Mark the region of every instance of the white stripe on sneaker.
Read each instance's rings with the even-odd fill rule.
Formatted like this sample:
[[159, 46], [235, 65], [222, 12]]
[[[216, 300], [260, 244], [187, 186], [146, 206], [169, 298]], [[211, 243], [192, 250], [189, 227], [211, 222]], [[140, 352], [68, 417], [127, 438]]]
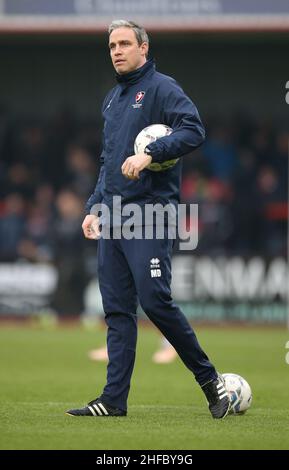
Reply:
[[99, 409], [97, 404], [93, 404], [94, 409], [95, 409], [98, 414], [98, 415], [102, 416], [102, 413], [100, 409]]
[[91, 412], [93, 416], [96, 416], [96, 414], [94, 410], [91, 406], [88, 406], [88, 407]]
[[99, 403], [98, 405], [104, 413], [106, 415], [108, 415], [109, 414], [103, 405], [104, 404]]
[[226, 396], [228, 396], [228, 393], [226, 392], [221, 395], [219, 397], [220, 400]]
[[218, 388], [219, 388], [224, 386], [222, 382], [218, 384], [217, 387]]
[[218, 392], [219, 396], [222, 392], [226, 391], [224, 387], [220, 389], [219, 388]]

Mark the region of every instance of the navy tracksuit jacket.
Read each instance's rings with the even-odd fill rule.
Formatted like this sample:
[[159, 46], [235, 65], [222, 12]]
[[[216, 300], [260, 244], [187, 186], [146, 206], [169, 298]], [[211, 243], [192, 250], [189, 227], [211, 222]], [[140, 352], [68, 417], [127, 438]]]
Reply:
[[[119, 239], [100, 239], [98, 246], [98, 262], [99, 282], [108, 330], [107, 340], [109, 359], [107, 374], [107, 383], [101, 397], [105, 403], [126, 410], [131, 376], [134, 364], [137, 333], [136, 317], [137, 297], [146, 314], [175, 348], [185, 365], [193, 372], [198, 383], [202, 385], [217, 376], [216, 371], [201, 348], [191, 327], [183, 314], [172, 300], [170, 288], [171, 276], [171, 258], [173, 241], [167, 237], [163, 240], [134, 239], [128, 240], [123, 237]], [[118, 84], [108, 94], [104, 101], [102, 112], [104, 120], [103, 139], [103, 150], [101, 156], [101, 167], [97, 185], [86, 206], [87, 214], [91, 211], [94, 204], [102, 202], [112, 208], [112, 196], [121, 196], [123, 205], [127, 203], [136, 203], [143, 207], [147, 203], [178, 203], [181, 174], [181, 160], [172, 168], [162, 172], [154, 172], [145, 169], [140, 174], [140, 179], [136, 181], [129, 180], [122, 175], [121, 166], [127, 157], [134, 155], [134, 140], [141, 130], [151, 124], [160, 123], [167, 125], [173, 129], [172, 135], [161, 138], [149, 145], [153, 162], [160, 162], [183, 156], [198, 147], [204, 140], [205, 132], [196, 107], [172, 78], [159, 73], [155, 69], [154, 61], [150, 59], [141, 68], [124, 75], [117, 75]]]

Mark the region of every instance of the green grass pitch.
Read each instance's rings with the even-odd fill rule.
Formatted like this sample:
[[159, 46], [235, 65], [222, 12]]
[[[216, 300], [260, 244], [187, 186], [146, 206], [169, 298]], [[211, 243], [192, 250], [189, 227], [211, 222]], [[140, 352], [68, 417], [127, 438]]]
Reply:
[[203, 395], [191, 374], [179, 360], [169, 365], [156, 365], [151, 362], [151, 357], [159, 342], [159, 337], [154, 329], [140, 327], [136, 362], [129, 400], [129, 415], [125, 418], [76, 418], [65, 415], [65, 409], [83, 404], [96, 397], [101, 390], [105, 379], [105, 365], [88, 361], [87, 354], [89, 349], [102, 345], [105, 335], [104, 331], [86, 331], [80, 328], [58, 328], [54, 330], [2, 327], [0, 331], [1, 384], [0, 391], [0, 449], [126, 449], [153, 450], [174, 449], [289, 449], [289, 443], [289, 366], [285, 360], [286, 351], [285, 347], [289, 334], [285, 329], [229, 329], [197, 328], [196, 332], [203, 347], [221, 372], [232, 372], [242, 374], [251, 385], [253, 392], [253, 403], [251, 409], [243, 416], [230, 416], [222, 421], [216, 421], [211, 418]]

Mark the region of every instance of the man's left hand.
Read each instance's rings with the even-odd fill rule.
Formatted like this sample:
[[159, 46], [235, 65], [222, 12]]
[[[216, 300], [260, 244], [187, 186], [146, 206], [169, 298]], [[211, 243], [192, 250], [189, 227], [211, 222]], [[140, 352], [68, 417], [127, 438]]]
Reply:
[[123, 175], [129, 179], [134, 180], [140, 179], [139, 178], [139, 173], [150, 164], [152, 160], [152, 156], [145, 154], [147, 153], [140, 153], [138, 154], [137, 154], [127, 158], [123, 164], [121, 168], [122, 172]]

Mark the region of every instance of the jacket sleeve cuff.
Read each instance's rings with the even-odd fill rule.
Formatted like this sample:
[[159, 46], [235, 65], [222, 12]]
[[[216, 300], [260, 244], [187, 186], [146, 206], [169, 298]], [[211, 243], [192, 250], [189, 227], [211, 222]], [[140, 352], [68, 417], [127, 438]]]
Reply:
[[168, 159], [164, 154], [163, 149], [158, 145], [156, 145], [156, 142], [154, 142], [146, 146], [147, 153], [152, 157], [152, 163], [160, 163]]

